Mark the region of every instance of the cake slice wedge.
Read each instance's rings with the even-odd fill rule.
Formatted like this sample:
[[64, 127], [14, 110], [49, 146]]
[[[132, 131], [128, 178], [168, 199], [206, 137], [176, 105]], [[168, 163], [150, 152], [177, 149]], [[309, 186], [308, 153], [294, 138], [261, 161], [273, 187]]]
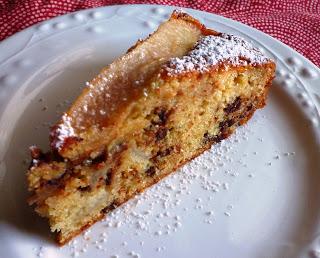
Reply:
[[245, 123], [257, 109], [265, 105], [267, 96], [275, 71], [275, 63], [250, 44], [241, 38], [208, 29], [198, 21], [185, 13], [175, 11], [169, 20], [160, 25], [156, 32], [129, 49], [127, 53], [102, 70], [88, 85], [58, 123], [52, 127], [50, 138], [51, 151], [44, 153], [36, 147], [31, 148], [32, 162], [27, 174], [29, 191], [33, 194], [28, 201], [41, 216], [48, 218], [51, 230], [58, 233], [58, 244], [65, 243], [110, 211], [169, 174], [187, 162], [230, 135], [237, 127]]

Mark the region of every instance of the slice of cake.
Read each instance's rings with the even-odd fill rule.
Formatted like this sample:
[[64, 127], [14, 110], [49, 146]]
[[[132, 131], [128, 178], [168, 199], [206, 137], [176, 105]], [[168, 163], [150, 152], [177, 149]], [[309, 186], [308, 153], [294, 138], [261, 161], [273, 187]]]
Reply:
[[239, 37], [210, 30], [187, 14], [175, 11], [167, 22], [162, 23], [157, 30], [145, 40], [139, 42], [124, 55], [102, 70], [100, 74], [90, 82], [76, 101], [51, 130], [51, 151], [45, 154], [35, 147], [31, 147], [32, 163], [27, 175], [29, 190], [33, 193], [29, 202], [41, 216], [48, 218], [52, 231], [58, 232], [58, 243], [63, 244], [87, 227], [104, 216], [108, 212], [161, 179], [232, 133], [236, 127], [246, 122], [253, 114], [255, 110], [264, 106], [269, 88], [275, 72], [275, 64], [258, 50]]

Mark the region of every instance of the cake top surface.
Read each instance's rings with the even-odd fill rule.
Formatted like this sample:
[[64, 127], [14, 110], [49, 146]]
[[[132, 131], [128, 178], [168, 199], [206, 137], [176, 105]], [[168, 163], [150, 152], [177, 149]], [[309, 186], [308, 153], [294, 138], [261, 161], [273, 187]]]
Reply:
[[[147, 96], [149, 82], [154, 78], [159, 78], [163, 72], [170, 77], [178, 76], [190, 72], [204, 73], [213, 69], [218, 69], [222, 66], [226, 69], [230, 66], [260, 65], [271, 62], [262, 52], [240, 37], [217, 32], [206, 28], [203, 24], [189, 16], [178, 12], [173, 15], [160, 32], [155, 32], [157, 40], [145, 46], [138, 44], [124, 56], [104, 69], [100, 74], [89, 83], [80, 96], [72, 106], [62, 117], [59, 123], [54, 126], [50, 133], [50, 141], [52, 149], [60, 151], [64, 149], [68, 150], [66, 146], [83, 140], [81, 134], [89, 128], [95, 127], [99, 128], [106, 127], [112, 123], [117, 124], [112, 119], [119, 116], [126, 105], [143, 95]], [[181, 21], [178, 26], [173, 20]], [[176, 49], [173, 56], [171, 49]], [[150, 41], [154, 35], [145, 40]], [[172, 29], [176, 33], [171, 33]], [[165, 38], [165, 42], [160, 40]], [[145, 53], [153, 53], [152, 55]]]
[[260, 50], [254, 47], [248, 42], [241, 38], [230, 34], [221, 33], [219, 36], [211, 35], [202, 37], [196, 44], [194, 48], [186, 55], [182, 57], [171, 58], [169, 62], [164, 67], [168, 74], [169, 75], [176, 75], [194, 71], [201, 72], [206, 72], [212, 67], [221, 64], [222, 62], [233, 66], [253, 64], [254, 65], [264, 64], [271, 61]]

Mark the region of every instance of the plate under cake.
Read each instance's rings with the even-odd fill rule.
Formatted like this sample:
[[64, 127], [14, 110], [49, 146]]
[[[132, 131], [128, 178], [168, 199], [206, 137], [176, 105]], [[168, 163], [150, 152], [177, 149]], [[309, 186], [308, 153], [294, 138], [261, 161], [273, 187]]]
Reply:
[[146, 39], [138, 42], [124, 55], [102, 70], [100, 74], [89, 83], [82, 93], [51, 131], [50, 140], [51, 151], [44, 153], [36, 147], [32, 147], [32, 163], [27, 173], [29, 189], [33, 194], [28, 203], [35, 205], [35, 209], [40, 215], [49, 219], [51, 230], [58, 232], [58, 243], [63, 244], [87, 227], [104, 216], [108, 212], [155, 183], [201, 153], [230, 135], [239, 126], [245, 123], [257, 109], [265, 105], [267, 96], [275, 71], [275, 63], [250, 44], [241, 38], [208, 29], [198, 21], [185, 13], [175, 11], [169, 20], [160, 25], [158, 29]]

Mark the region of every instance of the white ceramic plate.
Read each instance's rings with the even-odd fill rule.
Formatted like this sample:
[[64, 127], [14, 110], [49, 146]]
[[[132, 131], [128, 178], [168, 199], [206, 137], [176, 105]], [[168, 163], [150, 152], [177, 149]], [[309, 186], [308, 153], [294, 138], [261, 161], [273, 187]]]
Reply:
[[198, 18], [210, 28], [242, 36], [257, 45], [270, 56], [277, 60], [277, 77], [272, 87], [267, 106], [256, 113], [247, 125], [239, 129], [236, 134], [189, 164], [178, 172], [115, 211], [104, 220], [96, 224], [69, 244], [59, 249], [54, 243], [46, 222], [38, 217], [24, 202], [27, 197], [25, 174], [28, 164], [28, 146], [35, 144], [48, 149], [48, 125], [55, 121], [79, 93], [82, 85], [116, 57], [123, 53], [139, 38], [145, 37], [170, 15], [174, 7], [145, 5], [133, 6], [123, 5], [87, 10], [59, 17], [29, 28], [0, 43], [0, 234], [0, 257], [11, 258], [48, 257], [191, 257], [213, 258], [234, 257], [320, 257], [320, 122], [319, 118], [320, 72], [311, 62], [278, 41], [254, 29], [234, 21], [208, 13], [187, 9], [188, 13]]

